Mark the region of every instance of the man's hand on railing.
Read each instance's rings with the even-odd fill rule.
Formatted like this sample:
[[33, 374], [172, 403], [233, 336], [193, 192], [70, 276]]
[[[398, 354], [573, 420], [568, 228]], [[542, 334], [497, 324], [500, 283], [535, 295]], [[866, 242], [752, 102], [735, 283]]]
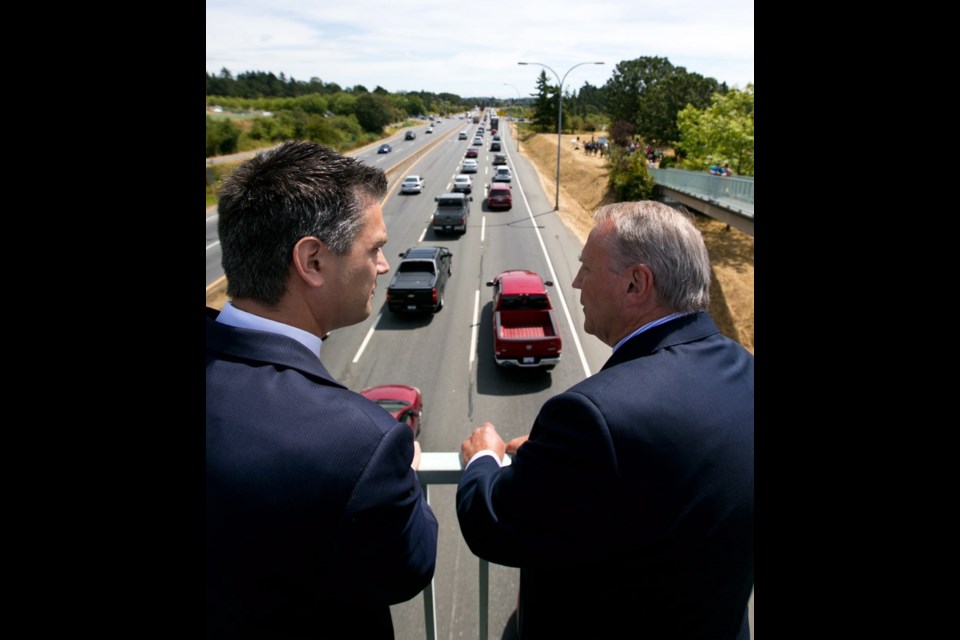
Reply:
[[506, 444], [506, 453], [513, 455], [517, 453], [518, 448], [524, 443], [526, 442], [530, 435], [524, 435], [513, 439]]
[[481, 451], [487, 450], [492, 452], [496, 455], [498, 462], [502, 463], [506, 450], [506, 445], [497, 432], [493, 424], [489, 422], [485, 422], [482, 426], [475, 429], [469, 438], [463, 441], [461, 448], [461, 455], [464, 466], [466, 466], [474, 455]]

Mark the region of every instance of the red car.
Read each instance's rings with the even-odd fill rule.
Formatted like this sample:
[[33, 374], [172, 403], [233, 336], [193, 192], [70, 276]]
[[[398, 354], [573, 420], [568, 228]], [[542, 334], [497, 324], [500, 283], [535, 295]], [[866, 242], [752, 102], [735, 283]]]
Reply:
[[361, 390], [360, 394], [384, 408], [399, 422], [403, 423], [410, 427], [416, 438], [420, 434], [423, 411], [422, 393], [418, 388], [410, 386], [397, 384], [388, 384], [368, 388]]
[[487, 197], [487, 205], [488, 209], [506, 209], [508, 210], [512, 208], [512, 191], [510, 185], [502, 182], [495, 182], [490, 184]]
[[472, 147], [467, 149], [465, 156], [467, 158], [477, 158], [478, 156], [478, 151], [476, 148]]

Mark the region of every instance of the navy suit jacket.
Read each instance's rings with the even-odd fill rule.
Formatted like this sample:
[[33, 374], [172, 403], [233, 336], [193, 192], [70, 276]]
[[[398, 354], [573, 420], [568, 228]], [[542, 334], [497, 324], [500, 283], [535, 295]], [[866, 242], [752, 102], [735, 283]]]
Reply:
[[412, 467], [413, 432], [377, 405], [333, 380], [314, 353], [295, 340], [277, 334], [228, 326], [215, 321], [217, 310], [206, 309], [206, 544], [205, 549], [207, 638], [393, 638], [393, 628], [389, 605], [412, 599], [431, 581], [435, 569], [438, 524]]
[[601, 371], [546, 402], [511, 465], [500, 468], [492, 457], [480, 457], [464, 470], [457, 492], [457, 511], [462, 533], [472, 552], [490, 562], [521, 568], [518, 619], [522, 638], [696, 638], [749, 639], [747, 606], [754, 580], [754, 359], [742, 346], [722, 336], [706, 311], [668, 321], [628, 340], [611, 357]]

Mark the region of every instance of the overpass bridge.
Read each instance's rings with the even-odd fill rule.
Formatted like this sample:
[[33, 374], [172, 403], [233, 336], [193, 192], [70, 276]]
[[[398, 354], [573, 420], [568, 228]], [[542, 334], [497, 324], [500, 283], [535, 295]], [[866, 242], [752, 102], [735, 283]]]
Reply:
[[673, 169], [664, 169], [652, 168], [648, 170], [656, 183], [657, 194], [677, 201], [689, 208], [726, 223], [753, 237], [754, 205], [754, 178], [739, 176], [724, 177], [702, 172]]

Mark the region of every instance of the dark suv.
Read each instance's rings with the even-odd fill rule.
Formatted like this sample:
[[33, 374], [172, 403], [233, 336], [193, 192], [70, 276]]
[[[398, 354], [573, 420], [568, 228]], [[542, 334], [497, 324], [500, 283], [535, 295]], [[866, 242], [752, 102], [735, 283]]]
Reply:
[[405, 140], [412, 140], [416, 138], [416, 133], [411, 130], [407, 130], [405, 134]]

